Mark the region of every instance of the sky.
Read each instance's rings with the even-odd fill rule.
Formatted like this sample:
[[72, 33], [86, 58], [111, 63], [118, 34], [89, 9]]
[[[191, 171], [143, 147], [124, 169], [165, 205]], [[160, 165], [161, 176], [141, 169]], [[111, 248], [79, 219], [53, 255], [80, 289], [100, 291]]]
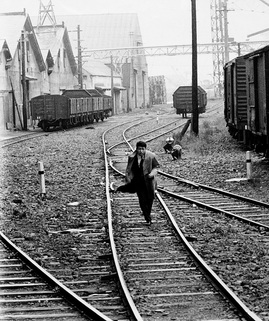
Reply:
[[[115, 13], [137, 13], [144, 46], [191, 44], [192, 39], [191, 30], [191, 0], [80, 0], [52, 0], [53, 7], [57, 23], [57, 15]], [[228, 27], [229, 37], [233, 37], [235, 41], [246, 41], [247, 35], [269, 27], [269, 0], [267, 0], [268, 6], [259, 0], [227, 0], [228, 16]], [[187, 84], [191, 85], [191, 55], [179, 55], [171, 57], [162, 57], [158, 56], [152, 57], [147, 57], [149, 76], [164, 75], [168, 84], [176, 90], [179, 85]], [[197, 42], [201, 44], [206, 43], [211, 43], [212, 38], [211, 35], [210, 0], [196, 0], [197, 32]], [[39, 12], [40, 0], [0, 0], [0, 12], [22, 11], [24, 7], [32, 19], [33, 25], [37, 22], [31, 17], [37, 17]], [[213, 66], [212, 55], [198, 55], [198, 81], [212, 80]], [[50, 0], [42, 0], [44, 5], [48, 4]]]

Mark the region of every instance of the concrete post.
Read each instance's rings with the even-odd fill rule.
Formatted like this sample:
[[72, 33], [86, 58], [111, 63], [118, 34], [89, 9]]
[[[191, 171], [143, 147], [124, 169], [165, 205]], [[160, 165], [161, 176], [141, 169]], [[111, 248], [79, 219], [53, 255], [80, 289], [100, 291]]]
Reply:
[[251, 179], [252, 178], [252, 174], [251, 161], [251, 153], [252, 152], [248, 151], [246, 153], [246, 159], [247, 175], [247, 179]]
[[39, 180], [40, 182], [40, 192], [41, 196], [44, 196], [46, 193], [45, 188], [45, 184], [44, 169], [43, 162], [39, 161], [38, 164], [38, 173], [40, 176]]

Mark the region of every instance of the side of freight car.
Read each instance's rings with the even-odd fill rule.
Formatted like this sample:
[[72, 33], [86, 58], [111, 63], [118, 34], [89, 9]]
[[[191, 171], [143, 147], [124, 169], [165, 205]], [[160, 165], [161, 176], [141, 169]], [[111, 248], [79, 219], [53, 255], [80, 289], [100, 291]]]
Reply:
[[254, 146], [257, 152], [264, 152], [269, 157], [269, 46], [264, 47], [244, 56], [246, 63], [247, 85], [247, 95], [248, 113], [247, 117], [248, 119], [247, 123], [248, 137], [251, 146]]
[[65, 90], [62, 95], [42, 95], [32, 98], [30, 102], [32, 113], [32, 117], [34, 121], [38, 121], [38, 126], [42, 128], [44, 131], [48, 131], [50, 127], [58, 127], [67, 128], [71, 126], [81, 125], [89, 123], [97, 122], [101, 119], [107, 118], [112, 110], [112, 99], [110, 96], [106, 96], [96, 91], [91, 93], [92, 90], [76, 89], [72, 90]]
[[[179, 86], [173, 95], [173, 106], [176, 110], [177, 115], [178, 114], [182, 114], [182, 117], [186, 117], [188, 113], [192, 113], [192, 86]], [[203, 113], [206, 111], [207, 99], [207, 94], [205, 90], [199, 86], [198, 85], [197, 91], [198, 89], [198, 114]]]
[[50, 127], [54, 127], [58, 126], [67, 127], [70, 117], [71, 109], [68, 97], [60, 95], [41, 95], [31, 99], [30, 104], [32, 114], [32, 118], [34, 121], [38, 121], [38, 126], [42, 128], [44, 131], [48, 131]]
[[242, 57], [238, 57], [225, 64], [224, 69], [224, 115], [226, 123], [228, 127], [229, 133], [235, 138], [242, 141], [246, 135], [245, 131], [247, 123], [247, 101], [246, 78], [246, 60]]

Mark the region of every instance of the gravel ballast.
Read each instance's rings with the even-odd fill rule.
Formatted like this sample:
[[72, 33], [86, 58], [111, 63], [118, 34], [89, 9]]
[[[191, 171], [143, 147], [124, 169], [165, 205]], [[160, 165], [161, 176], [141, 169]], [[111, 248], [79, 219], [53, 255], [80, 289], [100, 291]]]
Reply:
[[[72, 235], [61, 234], [56, 237], [51, 237], [50, 229], [58, 230], [81, 227], [88, 216], [94, 215], [95, 211], [106, 212], [105, 204], [100, 202], [105, 195], [105, 180], [102, 143], [101, 136], [106, 129], [115, 124], [117, 118], [123, 118], [126, 122], [126, 115], [111, 117], [102, 123], [94, 124], [86, 128], [76, 128], [72, 130], [54, 133], [3, 149], [1, 157], [1, 184], [0, 188], [1, 230], [13, 239], [19, 246], [42, 264], [43, 256], [50, 252], [57, 259], [70, 267], [75, 263], [75, 254], [72, 249], [79, 240]], [[252, 179], [230, 182], [229, 179], [247, 177], [246, 160], [246, 150], [241, 142], [236, 141], [229, 134], [223, 118], [223, 111], [222, 107], [216, 114], [209, 116], [202, 114], [199, 118], [199, 137], [193, 137], [188, 130], [181, 142], [183, 149], [182, 159], [173, 162], [171, 156], [163, 152], [166, 136], [148, 144], [149, 149], [157, 153], [163, 171], [203, 184], [210, 185], [269, 203], [268, 187], [269, 183], [269, 162], [261, 156], [252, 152]], [[159, 110], [158, 127], [177, 118], [182, 118], [169, 106], [159, 105], [146, 112], [155, 116]], [[227, 223], [218, 230], [199, 225], [204, 232], [208, 234], [208, 239], [213, 238], [218, 239], [218, 244], [226, 244], [228, 232], [237, 235], [233, 229], [227, 232]], [[258, 258], [261, 252], [266, 259], [269, 255], [265, 250], [261, 251], [254, 242], [247, 243], [246, 259], [249, 259], [249, 253], [253, 254], [253, 265], [249, 264], [248, 277], [257, 267], [257, 261], [253, 253], [257, 253]], [[47, 193], [47, 198], [42, 200], [39, 196], [38, 160], [44, 162]], [[228, 265], [216, 258], [216, 265], [221, 273], [225, 277], [224, 267]], [[200, 249], [209, 262], [214, 262], [209, 253], [209, 248], [204, 247]], [[266, 291], [266, 277], [267, 271], [263, 271], [263, 279], [259, 278], [258, 287], [262, 282]], [[130, 113], [129, 117], [145, 114], [145, 109]], [[71, 209], [67, 205], [73, 202], [80, 202], [79, 210], [75, 207]], [[240, 252], [230, 253], [231, 258], [230, 267], [234, 264], [234, 259]], [[239, 292], [244, 290], [245, 283], [241, 282], [238, 286]], [[215, 105], [216, 101], [209, 101], [208, 109]], [[252, 303], [251, 299], [244, 295], [245, 302]], [[254, 285], [248, 283], [249, 293]], [[143, 131], [148, 130], [144, 122]], [[237, 244], [242, 245], [239, 236]], [[266, 302], [266, 293], [262, 292], [265, 297], [263, 302]], [[172, 132], [175, 137], [180, 133]], [[241, 275], [246, 271], [240, 271]], [[242, 256], [240, 260], [245, 261]], [[235, 251], [239, 251], [238, 246]]]

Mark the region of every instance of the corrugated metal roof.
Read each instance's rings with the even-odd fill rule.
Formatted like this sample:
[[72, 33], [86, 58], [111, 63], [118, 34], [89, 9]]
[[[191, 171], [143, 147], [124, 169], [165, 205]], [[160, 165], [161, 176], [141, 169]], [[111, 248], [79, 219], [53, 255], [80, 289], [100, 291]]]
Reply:
[[8, 46], [13, 59], [20, 39], [21, 38], [22, 30], [26, 30], [24, 36], [27, 41], [28, 40], [31, 44], [40, 72], [45, 70], [45, 64], [41, 54], [33, 28], [31, 20], [29, 16], [19, 15], [6, 15], [1, 16], [0, 23], [0, 39], [5, 39]]
[[[88, 60], [86, 57], [85, 59], [85, 63], [83, 63], [83, 69], [87, 70], [91, 75], [96, 76], [101, 76], [110, 77], [111, 75], [111, 69], [101, 61], [95, 60]], [[120, 77], [120, 75], [114, 71], [113, 73], [114, 77]]]
[[17, 47], [18, 43], [19, 40], [21, 36], [21, 32], [24, 28], [27, 16], [19, 15], [13, 16], [9, 15], [7, 16], [1, 16], [0, 19], [0, 39], [1, 41], [6, 40], [12, 56], [13, 57]]
[[[75, 15], [58, 16], [56, 17], [58, 21], [63, 21], [68, 30], [72, 30], [77, 29], [77, 26], [80, 25], [81, 33], [81, 40], [83, 41], [83, 45], [86, 49], [94, 49], [115, 48], [136, 46], [138, 42], [142, 43], [142, 38], [139, 25], [138, 17], [136, 13], [127, 13], [123, 14], [97, 14]], [[77, 48], [76, 39], [71, 39], [73, 48]]]
[[54, 59], [56, 58], [60, 47], [63, 40], [63, 37], [65, 29], [63, 26], [56, 26], [55, 28], [52, 26], [43, 26], [38, 28], [34, 28], [36, 35], [44, 61], [46, 61], [47, 56], [49, 49], [51, 53], [51, 54]]
[[77, 73], [76, 72], [76, 64], [72, 49], [71, 44], [68, 33], [66, 27], [59, 25], [55, 26], [42, 26], [34, 28], [36, 35], [40, 48], [44, 61], [46, 61], [49, 50], [52, 56], [55, 63], [59, 50], [63, 43], [67, 53], [68, 57], [73, 74]]

